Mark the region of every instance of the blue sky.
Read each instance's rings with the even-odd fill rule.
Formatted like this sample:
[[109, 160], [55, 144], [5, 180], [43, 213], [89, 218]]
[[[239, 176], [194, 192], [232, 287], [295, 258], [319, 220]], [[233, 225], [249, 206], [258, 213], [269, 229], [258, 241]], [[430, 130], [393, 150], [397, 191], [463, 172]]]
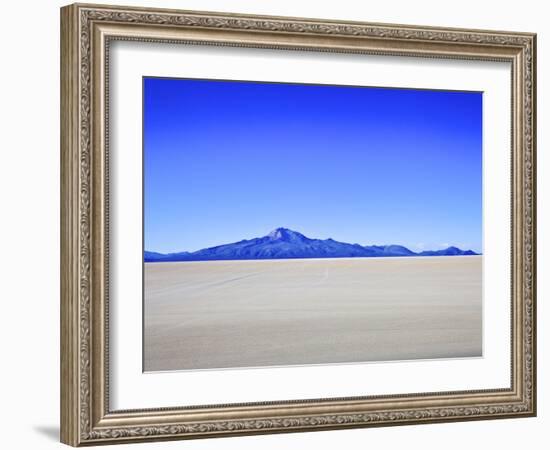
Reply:
[[314, 238], [329, 238], [359, 244], [402, 244], [414, 250], [436, 249], [452, 245], [480, 252], [482, 248], [482, 93], [468, 92], [202, 80], [144, 78], [144, 242], [146, 250], [162, 252], [191, 251], [207, 247], [265, 235], [274, 228], [287, 227]]

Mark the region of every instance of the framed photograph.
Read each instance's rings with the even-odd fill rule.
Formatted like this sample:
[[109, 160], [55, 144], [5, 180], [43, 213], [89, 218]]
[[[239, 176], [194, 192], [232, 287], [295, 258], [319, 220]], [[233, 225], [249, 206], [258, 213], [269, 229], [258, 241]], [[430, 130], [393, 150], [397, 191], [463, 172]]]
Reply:
[[534, 416], [536, 412], [535, 207], [535, 132], [536, 36], [531, 33], [458, 29], [75, 4], [61, 9], [61, 227], [61, 441], [74, 446], [98, 444]]

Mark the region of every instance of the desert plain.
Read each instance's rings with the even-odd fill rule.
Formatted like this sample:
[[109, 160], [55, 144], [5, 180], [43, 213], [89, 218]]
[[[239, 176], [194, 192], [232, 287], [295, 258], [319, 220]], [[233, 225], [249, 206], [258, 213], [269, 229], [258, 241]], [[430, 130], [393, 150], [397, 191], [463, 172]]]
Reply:
[[144, 352], [144, 371], [189, 370], [384, 361], [482, 356], [482, 256], [302, 259], [144, 263]]

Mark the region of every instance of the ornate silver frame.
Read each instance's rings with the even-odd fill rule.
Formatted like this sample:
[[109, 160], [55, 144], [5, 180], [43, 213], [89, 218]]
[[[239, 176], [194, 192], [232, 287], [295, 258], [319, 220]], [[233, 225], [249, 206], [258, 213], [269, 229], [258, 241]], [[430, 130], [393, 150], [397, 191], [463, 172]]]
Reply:
[[[528, 33], [439, 28], [260, 16], [76, 4], [61, 9], [61, 415], [61, 441], [74, 446], [154, 440], [320, 430], [343, 428], [532, 416], [536, 415], [536, 287], [535, 134], [536, 35]], [[108, 284], [107, 257], [108, 183], [107, 164], [108, 124], [106, 71], [110, 42], [117, 39], [336, 52], [507, 61], [512, 65], [512, 285], [512, 384], [508, 389], [311, 400], [128, 411], [110, 411], [108, 395]]]

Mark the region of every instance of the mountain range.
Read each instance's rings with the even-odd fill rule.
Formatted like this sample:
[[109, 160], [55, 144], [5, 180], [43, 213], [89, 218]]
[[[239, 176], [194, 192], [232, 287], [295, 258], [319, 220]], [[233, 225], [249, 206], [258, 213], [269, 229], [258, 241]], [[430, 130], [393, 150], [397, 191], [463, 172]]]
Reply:
[[166, 254], [148, 251], [144, 252], [144, 262], [185, 261], [242, 260], [275, 259], [314, 258], [385, 257], [478, 255], [473, 250], [462, 250], [453, 246], [440, 250], [424, 251], [416, 253], [401, 245], [378, 245], [364, 246], [336, 241], [330, 238], [325, 240], [309, 238], [298, 232], [285, 228], [277, 228], [265, 236], [207, 248], [192, 252], [182, 252]]

